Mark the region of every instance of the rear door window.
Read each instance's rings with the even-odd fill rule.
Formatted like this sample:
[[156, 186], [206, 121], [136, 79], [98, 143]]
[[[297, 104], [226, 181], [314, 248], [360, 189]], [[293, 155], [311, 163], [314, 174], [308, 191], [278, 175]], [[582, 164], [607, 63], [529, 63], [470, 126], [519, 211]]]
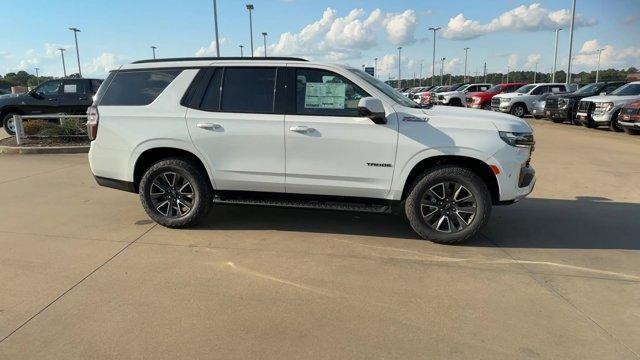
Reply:
[[531, 92], [531, 95], [540, 95], [545, 93], [548, 92], [548, 86], [540, 86], [536, 88]]
[[[231, 68], [225, 68], [222, 83], [222, 92], [220, 106], [220, 110], [226, 112], [261, 113], [274, 113], [274, 99], [276, 76], [276, 68], [258, 67], [254, 68], [248, 67], [241, 67]], [[215, 88], [213, 91], [210, 97], [215, 97]]]
[[558, 93], [566, 91], [566, 87], [565, 86], [561, 86], [557, 85], [559, 86], [549, 86], [549, 91], [547, 92], [554, 93]]
[[117, 73], [109, 85], [107, 90], [100, 102], [100, 106], [141, 106], [148, 105], [153, 102], [168, 85], [180, 74], [181, 70], [177, 69], [168, 69], [166, 70], [132, 71], [121, 71]]
[[64, 84], [63, 85], [63, 94], [83, 94], [85, 93], [84, 82], [85, 81], [77, 80], [65, 80]]

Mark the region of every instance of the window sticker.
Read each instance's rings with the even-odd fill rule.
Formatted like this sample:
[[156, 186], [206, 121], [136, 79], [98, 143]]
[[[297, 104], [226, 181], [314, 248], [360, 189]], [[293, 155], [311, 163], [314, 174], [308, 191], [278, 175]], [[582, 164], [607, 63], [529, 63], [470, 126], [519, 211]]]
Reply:
[[76, 93], [77, 91], [77, 85], [75, 84], [65, 84], [64, 87], [64, 93]]
[[345, 109], [345, 96], [346, 84], [342, 83], [316, 83], [312, 82], [310, 83], [306, 83], [305, 100], [304, 107], [307, 108], [334, 109]]

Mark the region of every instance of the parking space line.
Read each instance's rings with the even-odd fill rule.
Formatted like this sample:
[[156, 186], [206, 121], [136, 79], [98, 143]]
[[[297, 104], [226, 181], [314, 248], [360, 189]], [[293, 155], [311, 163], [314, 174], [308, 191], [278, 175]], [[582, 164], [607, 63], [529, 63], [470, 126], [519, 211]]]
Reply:
[[497, 248], [504, 252], [504, 253], [516, 263], [540, 286], [552, 294], [558, 299], [566, 304], [580, 315], [591, 322], [597, 327], [599, 328], [613, 340], [619, 343], [638, 359], [640, 359], [640, 355], [630, 347], [623, 341], [610, 332], [584, 311], [553, 287], [547, 282], [540, 279], [541, 274], [537, 274], [532, 271], [523, 263], [514, 258], [507, 250], [492, 239], [484, 234], [480, 234], [479, 236], [483, 237]]
[[108, 259], [85, 276], [41, 309], [8, 334], [4, 338], [0, 339], [0, 344], [3, 342], [27, 324], [54, 304], [59, 300], [102, 268], [110, 262], [136, 242], [136, 241], [144, 236], [157, 226], [156, 223], [133, 240], [128, 243]]

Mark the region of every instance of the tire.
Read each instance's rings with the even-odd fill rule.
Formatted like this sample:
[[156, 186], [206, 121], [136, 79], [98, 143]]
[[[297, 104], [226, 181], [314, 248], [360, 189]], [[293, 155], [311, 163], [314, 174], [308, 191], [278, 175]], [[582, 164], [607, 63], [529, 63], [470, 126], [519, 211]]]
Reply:
[[523, 118], [527, 111], [524, 105], [520, 103], [513, 105], [510, 111], [511, 114], [518, 117], [519, 117]]
[[167, 158], [159, 161], [146, 170], [140, 182], [139, 193], [142, 204], [149, 217], [159, 224], [171, 228], [186, 228], [195, 225], [205, 217], [211, 208], [212, 200], [212, 191], [207, 174], [205, 174], [190, 162], [180, 158]]
[[618, 124], [618, 119], [619, 111], [615, 112], [617, 113], [614, 113], [609, 124], [609, 129], [614, 132], [621, 132], [623, 131], [622, 127]]
[[542, 116], [536, 115], [532, 116], [535, 118], [533, 119], [539, 119], [537, 120], [542, 119]]
[[640, 135], [640, 130], [627, 128], [623, 128], [624, 132], [630, 135]]
[[550, 120], [554, 123], [564, 123], [564, 119], [552, 119]]
[[592, 129], [597, 127], [596, 126], [594, 123], [593, 123], [586, 121], [585, 122], [581, 122], [581, 123], [584, 127]]
[[13, 116], [18, 114], [13, 113], [9, 113], [4, 116], [2, 120], [2, 124], [4, 129], [7, 134], [11, 135], [15, 135], [15, 126], [13, 123]]
[[[417, 178], [410, 190], [405, 202], [405, 214], [410, 224], [416, 233], [424, 239], [443, 244], [454, 244], [466, 241], [473, 237], [486, 225], [491, 213], [491, 196], [485, 183], [474, 173], [468, 169], [456, 166], [445, 165], [430, 169]], [[475, 211], [460, 211], [462, 208]], [[471, 195], [471, 200], [467, 199], [467, 195]]]
[[450, 100], [449, 105], [450, 103], [450, 106], [458, 107], [462, 107], [462, 103], [460, 99], [455, 98], [455, 99]]
[[491, 103], [489, 102], [487, 102], [483, 104], [481, 108], [484, 110], [492, 110], [491, 105]]

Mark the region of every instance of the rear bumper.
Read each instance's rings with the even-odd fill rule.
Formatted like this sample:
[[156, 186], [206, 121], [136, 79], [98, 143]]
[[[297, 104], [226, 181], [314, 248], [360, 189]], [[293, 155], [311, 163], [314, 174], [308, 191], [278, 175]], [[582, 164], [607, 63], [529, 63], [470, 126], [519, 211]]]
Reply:
[[93, 175], [96, 181], [100, 186], [111, 188], [128, 192], [137, 193], [135, 188], [134, 183], [126, 181], [120, 180], [101, 177]]

